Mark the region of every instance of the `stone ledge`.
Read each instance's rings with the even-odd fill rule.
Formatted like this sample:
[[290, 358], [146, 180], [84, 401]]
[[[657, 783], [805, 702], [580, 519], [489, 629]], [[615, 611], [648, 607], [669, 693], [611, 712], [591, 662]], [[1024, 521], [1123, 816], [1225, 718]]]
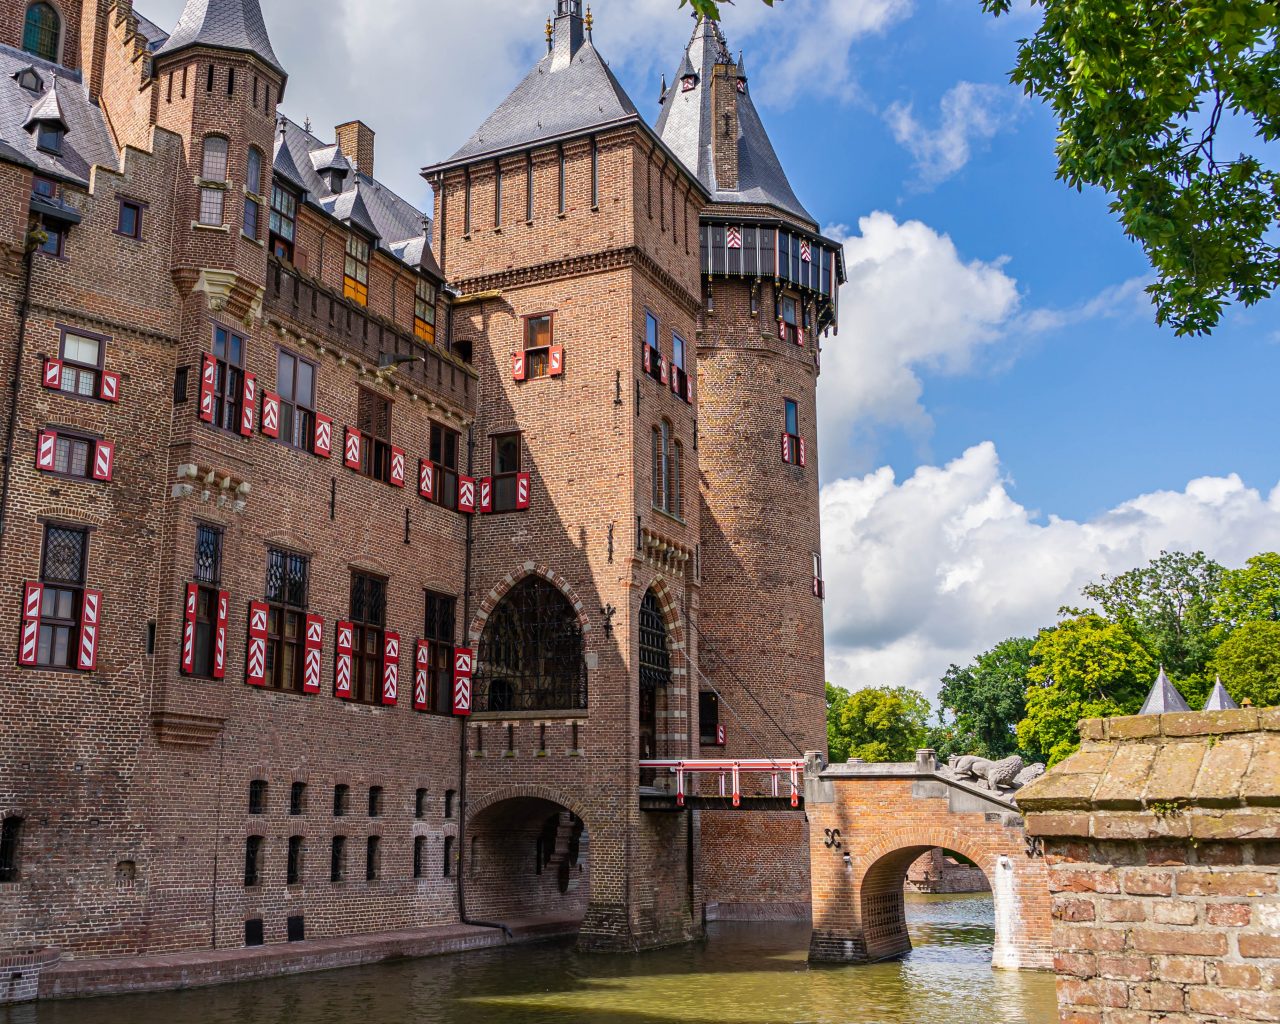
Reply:
[[1274, 814], [1261, 814], [1247, 808], [1221, 810], [1168, 808], [1159, 811], [1076, 813], [1049, 812], [1029, 814], [1026, 826], [1028, 835], [1044, 838], [1080, 838], [1102, 840], [1140, 840], [1183, 839], [1222, 842], [1280, 841], [1280, 819]]

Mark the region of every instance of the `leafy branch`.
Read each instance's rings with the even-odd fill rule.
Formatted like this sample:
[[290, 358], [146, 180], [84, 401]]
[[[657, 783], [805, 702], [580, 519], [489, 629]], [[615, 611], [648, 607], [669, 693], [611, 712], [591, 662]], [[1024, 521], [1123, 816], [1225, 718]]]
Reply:
[[[727, 4], [732, 5], [735, 0], [695, 0], [680, 0], [680, 7], [691, 6], [695, 14], [708, 16], [714, 20], [720, 20], [720, 4]], [[773, 7], [777, 0], [761, 0], [768, 6]]]

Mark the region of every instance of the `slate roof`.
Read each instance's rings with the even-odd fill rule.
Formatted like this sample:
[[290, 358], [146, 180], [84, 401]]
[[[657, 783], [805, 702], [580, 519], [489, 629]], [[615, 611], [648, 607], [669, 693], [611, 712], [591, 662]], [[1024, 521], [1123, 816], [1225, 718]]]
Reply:
[[582, 34], [582, 18], [567, 15], [556, 18], [552, 50], [541, 60], [464, 145], [447, 160], [427, 170], [434, 171], [517, 150], [630, 122], [644, 123], [638, 110], [590, 40]]
[[375, 238], [378, 248], [411, 267], [424, 270], [438, 279], [443, 276], [427, 241], [430, 231], [430, 217], [384, 185], [357, 169], [349, 172], [340, 193], [332, 192], [327, 175], [320, 173], [332, 167], [351, 168], [350, 162], [336, 144], [323, 141], [290, 119], [281, 117], [274, 155], [274, 172], [304, 190], [304, 200], [339, 220], [353, 224]]
[[1239, 710], [1240, 706], [1231, 696], [1222, 683], [1218, 677], [1204, 707], [1205, 711]]
[[134, 15], [136, 19], [138, 32], [147, 42], [147, 47], [150, 51], [154, 52], [168, 40], [169, 34], [156, 24], [135, 10]]
[[282, 75], [286, 74], [273, 50], [258, 0], [187, 0], [187, 4], [177, 25], [162, 46], [156, 50], [157, 56], [172, 54], [194, 46], [202, 46], [254, 54]]
[[[733, 59], [715, 21], [700, 17], [675, 79], [666, 91], [656, 130], [663, 141], [706, 186], [716, 203], [769, 204], [816, 226], [816, 222], [795, 194], [748, 92], [737, 94], [739, 131], [738, 142], [739, 181], [737, 190], [721, 190], [716, 180], [712, 146], [713, 119], [711, 107], [711, 83], [716, 63], [737, 64], [740, 73], [745, 75], [745, 64]], [[694, 88], [685, 93], [680, 77], [687, 74], [686, 65], [699, 77]]]
[[[87, 187], [90, 168], [96, 164], [118, 168], [118, 156], [100, 108], [89, 101], [87, 90], [78, 73], [7, 46], [0, 45], [0, 148], [0, 157], [32, 168], [38, 172]], [[25, 128], [37, 104], [43, 113], [55, 107], [67, 129], [60, 155], [46, 153], [36, 149], [36, 133]], [[22, 89], [14, 76], [26, 68], [33, 68], [43, 81], [43, 92], [37, 93]]]
[[1190, 708], [1183, 696], [1172, 684], [1162, 666], [1159, 675], [1139, 714], [1144, 715], [1156, 715], [1174, 712], [1188, 712]]

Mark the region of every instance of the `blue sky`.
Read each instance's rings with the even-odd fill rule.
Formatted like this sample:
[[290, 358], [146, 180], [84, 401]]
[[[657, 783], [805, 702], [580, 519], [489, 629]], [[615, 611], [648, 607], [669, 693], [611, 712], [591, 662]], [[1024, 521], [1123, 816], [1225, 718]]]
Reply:
[[[1076, 193], [1054, 180], [1054, 121], [1007, 81], [1019, 38], [1034, 33], [1040, 14], [1031, 7], [995, 20], [974, 0], [786, 0], [771, 10], [756, 0], [741, 0], [724, 11], [729, 44], [745, 51], [752, 92], [798, 194], [825, 226], [845, 239], [851, 272], [840, 336], [826, 340], [820, 412], [829, 675], [846, 686], [910, 683], [932, 693], [951, 660], [964, 660], [1002, 639], [1052, 622], [1059, 605], [1079, 602], [1079, 587], [1105, 572], [1120, 572], [1169, 548], [1203, 548], [1229, 565], [1280, 545], [1280, 493], [1272, 398], [1280, 371], [1280, 303], [1233, 311], [1211, 339], [1181, 339], [1158, 327], [1141, 288], [1149, 271], [1141, 251], [1123, 237], [1100, 192]], [[359, 116], [378, 131], [378, 175], [417, 203], [429, 201], [415, 170], [454, 151], [539, 57], [548, 0], [261, 0], [276, 50], [292, 76], [283, 110], [321, 127]], [[693, 25], [673, 0], [597, 0], [595, 41], [646, 116], [655, 119], [659, 76], [674, 74]], [[175, 22], [183, 0], [139, 1], [139, 9], [163, 25]], [[341, 34], [297, 30], [314, 24], [345, 26]]]

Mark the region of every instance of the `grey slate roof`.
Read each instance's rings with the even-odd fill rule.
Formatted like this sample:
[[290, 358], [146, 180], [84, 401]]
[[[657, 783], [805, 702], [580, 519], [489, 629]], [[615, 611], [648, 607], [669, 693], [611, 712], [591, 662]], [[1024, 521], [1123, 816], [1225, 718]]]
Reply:
[[156, 52], [158, 56], [172, 54], [195, 45], [254, 54], [285, 77], [285, 72], [273, 50], [258, 0], [188, 0], [177, 26]]
[[[90, 102], [79, 74], [16, 49], [0, 45], [0, 150], [0, 158], [23, 164], [41, 173], [87, 187], [90, 168], [96, 164], [117, 168], [120, 162], [100, 108]], [[51, 90], [56, 90], [56, 107], [67, 129], [60, 155], [37, 151], [35, 133], [26, 129], [34, 105], [39, 101], [45, 110], [53, 105]], [[42, 77], [45, 91], [42, 95], [22, 89], [13, 76], [30, 66]]]
[[1238, 710], [1240, 706], [1231, 696], [1218, 677], [1205, 705], [1204, 710], [1209, 711]]
[[147, 42], [149, 51], [154, 52], [168, 40], [169, 34], [162, 29], [158, 25], [135, 10], [134, 15], [136, 19], [138, 32]]
[[430, 170], [441, 169], [559, 139], [571, 137], [616, 124], [643, 121], [637, 109], [590, 40], [582, 35], [582, 19], [567, 15], [556, 18], [552, 49], [454, 155]]
[[1188, 712], [1190, 708], [1185, 699], [1170, 681], [1162, 666], [1159, 675], [1139, 714], [1144, 715], [1157, 715], [1172, 712]]
[[350, 168], [350, 163], [334, 143], [323, 141], [290, 119], [281, 117], [274, 155], [274, 172], [304, 191], [304, 201], [345, 222], [350, 222], [375, 238], [380, 249], [409, 266], [426, 271], [437, 279], [443, 277], [429, 245], [430, 217], [358, 168], [348, 174], [341, 194], [330, 190], [328, 178], [320, 172], [334, 165]]
[[[816, 226], [816, 221], [797, 198], [748, 92], [737, 94], [739, 130], [738, 144], [739, 182], [736, 191], [721, 190], [716, 180], [712, 148], [713, 118], [711, 108], [711, 84], [716, 63], [735, 63], [745, 75], [745, 62], [733, 60], [716, 23], [706, 17], [700, 18], [674, 81], [666, 92], [656, 128], [658, 135], [711, 192], [715, 202], [771, 205]], [[680, 79], [687, 63], [699, 77], [693, 91], [684, 92]]]
[[57, 82], [56, 76], [46, 88], [45, 92], [32, 104], [28, 117], [23, 126], [28, 129], [37, 124], [46, 123], [60, 127], [65, 131], [67, 127], [58, 97]]

